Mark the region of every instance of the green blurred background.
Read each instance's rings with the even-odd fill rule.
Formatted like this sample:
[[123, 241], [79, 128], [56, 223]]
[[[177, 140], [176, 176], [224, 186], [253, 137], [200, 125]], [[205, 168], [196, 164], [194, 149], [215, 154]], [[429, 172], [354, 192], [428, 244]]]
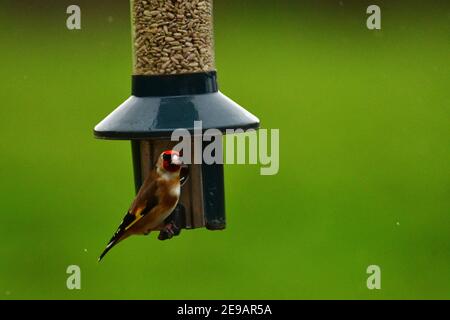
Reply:
[[[222, 91], [260, 117], [264, 128], [279, 128], [281, 137], [280, 172], [275, 176], [259, 176], [259, 166], [226, 166], [227, 226], [226, 232], [186, 231], [170, 242], [156, 241], [155, 236], [131, 238], [114, 249], [100, 265], [96, 259], [117, 226], [133, 196], [130, 143], [94, 140], [92, 127], [129, 96], [130, 89], [131, 53], [128, 1], [0, 1], [0, 92], [1, 96], [0, 221], [0, 299], [222, 299], [349, 299], [450, 298], [450, 187], [449, 183], [450, 29], [450, 5], [443, 1], [244, 1], [216, 0], [216, 59]], [[67, 6], [76, 2], [82, 8], [82, 31], [68, 31], [65, 26]], [[380, 4], [382, 11], [382, 31], [370, 31], [365, 27], [368, 4]], [[381, 266], [383, 289], [371, 291], [366, 288], [366, 268], [373, 264]], [[81, 267], [82, 290], [68, 291], [66, 268], [73, 263]]]

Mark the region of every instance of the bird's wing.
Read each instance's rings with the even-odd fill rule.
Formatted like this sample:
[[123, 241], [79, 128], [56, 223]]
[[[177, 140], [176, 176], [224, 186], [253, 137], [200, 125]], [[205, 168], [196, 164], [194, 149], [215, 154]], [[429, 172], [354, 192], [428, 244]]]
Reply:
[[124, 232], [130, 228], [147, 214], [155, 207], [158, 205], [158, 199], [156, 195], [157, 184], [156, 181], [156, 177], [149, 176], [145, 182], [138, 193], [133, 203], [129, 209], [122, 222], [118, 229], [119, 232]]
[[155, 175], [150, 174], [145, 181], [140, 190], [133, 203], [123, 219], [120, 225], [115, 233], [108, 243], [106, 248], [98, 260], [101, 260], [106, 253], [119, 242], [121, 241], [127, 230], [140, 220], [154, 208], [158, 205], [158, 199], [156, 195], [157, 184]]

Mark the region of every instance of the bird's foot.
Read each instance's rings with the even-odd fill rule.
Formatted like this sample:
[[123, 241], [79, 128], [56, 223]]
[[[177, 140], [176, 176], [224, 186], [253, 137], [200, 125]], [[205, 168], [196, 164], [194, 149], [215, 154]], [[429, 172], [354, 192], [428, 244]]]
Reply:
[[181, 230], [174, 222], [169, 222], [171, 223], [166, 224], [159, 234], [158, 239], [163, 241], [164, 240], [168, 240], [174, 237], [174, 236], [178, 236], [180, 234]]
[[159, 234], [158, 239], [161, 240], [167, 240], [171, 239], [175, 236], [178, 236], [180, 233], [182, 228], [186, 226], [184, 208], [181, 204], [178, 204], [174, 211], [172, 212], [170, 216], [165, 219], [163, 226]]

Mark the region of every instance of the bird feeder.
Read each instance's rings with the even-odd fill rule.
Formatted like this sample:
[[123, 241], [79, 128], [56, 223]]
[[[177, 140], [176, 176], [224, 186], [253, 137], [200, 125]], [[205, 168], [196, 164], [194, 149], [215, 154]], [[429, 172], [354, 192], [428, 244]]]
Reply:
[[[224, 133], [226, 129], [247, 129], [259, 127], [259, 120], [219, 91], [214, 58], [213, 15], [212, 0], [131, 0], [133, 57], [132, 95], [94, 128], [95, 138], [118, 140], [131, 140], [135, 187], [137, 192], [148, 173], [154, 166], [157, 158], [162, 151], [173, 148], [178, 142], [171, 140], [172, 132], [177, 129], [186, 129], [194, 135], [194, 121], [202, 121], [203, 131], [215, 128]], [[220, 230], [225, 228], [225, 204], [223, 164], [189, 164], [189, 178], [182, 188], [179, 204], [170, 218], [181, 228], [192, 229], [205, 227], [210, 230]]]

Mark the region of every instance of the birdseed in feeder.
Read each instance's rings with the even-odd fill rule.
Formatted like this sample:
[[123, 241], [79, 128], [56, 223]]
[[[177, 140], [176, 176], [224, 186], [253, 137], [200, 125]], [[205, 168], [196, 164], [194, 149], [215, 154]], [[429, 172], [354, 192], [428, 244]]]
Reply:
[[213, 29], [213, 7], [212, 0], [132, 0], [133, 37], [134, 53], [134, 75], [155, 75], [195, 73], [211, 71], [215, 71]]

